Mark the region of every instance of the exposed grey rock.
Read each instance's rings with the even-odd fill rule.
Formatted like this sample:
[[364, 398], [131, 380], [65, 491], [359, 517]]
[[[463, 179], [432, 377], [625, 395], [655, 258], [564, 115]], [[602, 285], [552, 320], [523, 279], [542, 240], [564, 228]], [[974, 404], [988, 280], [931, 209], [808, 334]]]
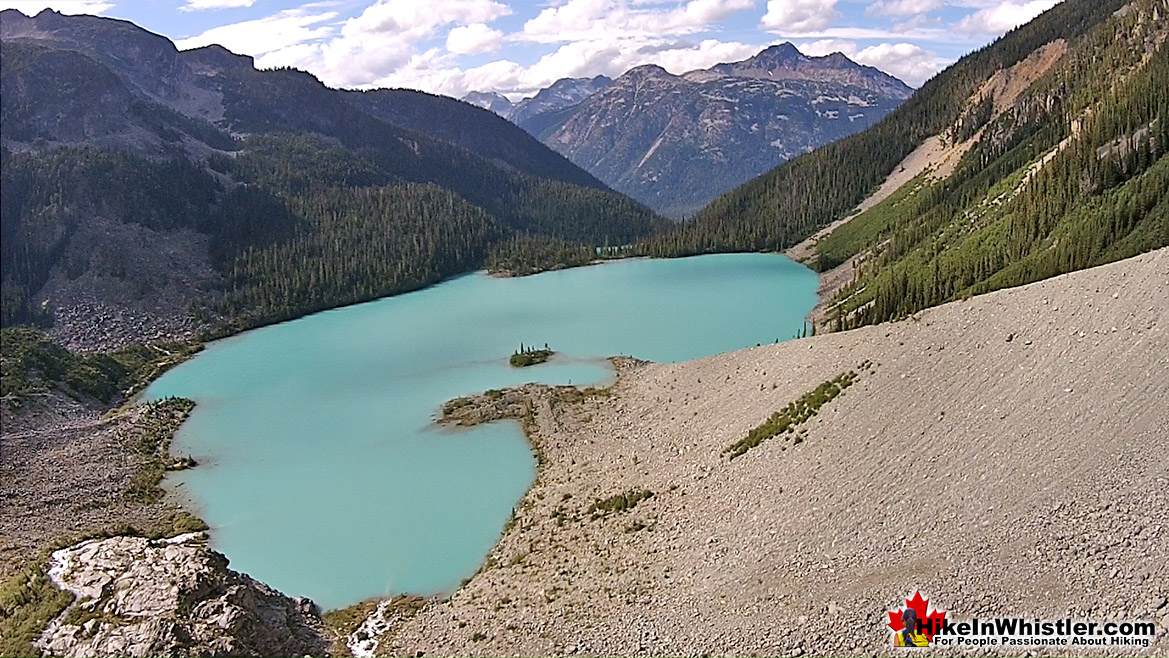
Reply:
[[314, 604], [306, 599], [291, 599], [245, 575], [228, 569], [226, 557], [210, 549], [202, 532], [158, 540], [127, 536], [88, 541], [53, 552], [48, 574], [55, 585], [76, 595], [74, 603], [43, 632], [36, 645], [48, 656], [216, 656], [327, 655], [329, 646]]
[[474, 91], [465, 95], [462, 100], [495, 113], [501, 116], [506, 116], [513, 107], [513, 104], [505, 97], [495, 92], [482, 92]]
[[860, 65], [838, 53], [824, 57], [806, 57], [788, 43], [769, 48], [749, 59], [675, 76], [655, 64], [636, 67], [574, 105], [551, 109], [530, 117], [519, 117], [514, 109], [509, 118], [616, 190], [629, 195], [665, 214], [677, 216], [693, 213], [715, 197], [785, 161], [870, 126], [905, 100], [913, 91], [902, 82], [874, 68]]
[[613, 81], [605, 75], [599, 75], [592, 78], [566, 78], [558, 80], [548, 87], [542, 89], [530, 98], [526, 98], [515, 104], [504, 116], [518, 125], [523, 125], [527, 120], [540, 114], [562, 110], [576, 105], [588, 97], [604, 88]]

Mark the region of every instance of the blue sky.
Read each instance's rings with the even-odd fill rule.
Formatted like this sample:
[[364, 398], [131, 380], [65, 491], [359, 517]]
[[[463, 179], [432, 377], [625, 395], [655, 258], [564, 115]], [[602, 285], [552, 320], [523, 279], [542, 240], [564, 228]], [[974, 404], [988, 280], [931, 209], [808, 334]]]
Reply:
[[0, 7], [13, 7], [31, 15], [48, 6], [66, 13], [95, 13], [129, 20], [174, 40], [183, 49], [217, 42], [235, 52], [255, 56], [259, 67], [293, 66], [310, 71], [332, 87], [410, 87], [459, 97], [471, 90], [495, 90], [517, 100], [560, 78], [605, 74], [613, 77], [636, 65], [654, 63], [676, 73], [747, 58], [771, 44], [789, 40], [807, 54], [822, 55], [839, 50], [860, 63], [876, 66], [916, 86], [956, 59], [1053, 6], [1056, 0], [315, 0], [0, 0]]

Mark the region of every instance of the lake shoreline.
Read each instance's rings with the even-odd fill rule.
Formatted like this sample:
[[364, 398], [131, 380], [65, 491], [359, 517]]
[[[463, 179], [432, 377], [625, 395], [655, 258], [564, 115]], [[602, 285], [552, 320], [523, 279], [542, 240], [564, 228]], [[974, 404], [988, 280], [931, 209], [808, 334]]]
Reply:
[[[1169, 293], [1169, 249], [1126, 261], [936, 307], [903, 321], [672, 364], [629, 362], [608, 394], [565, 400], [556, 388], [528, 388], [503, 394], [526, 418], [531, 442], [543, 457], [536, 482], [516, 506], [514, 519], [478, 574], [449, 598], [434, 599], [388, 632], [377, 652], [384, 655], [659, 655], [708, 653], [712, 655], [881, 653], [888, 650], [889, 631], [873, 621], [917, 588], [957, 615], [1099, 616], [1111, 611], [1158, 622], [1161, 648], [1169, 631], [1169, 610], [1154, 600], [1169, 575], [1167, 563], [1140, 558], [1164, 550], [1167, 536], [1136, 529], [1169, 524], [1166, 490], [1157, 488], [1169, 402], [1139, 394], [1169, 382], [1133, 379], [1134, 368], [1166, 353], [1165, 314], [1147, 301]], [[844, 371], [858, 371], [856, 383], [808, 422], [799, 442], [775, 438], [730, 461], [723, 450], [777, 409]], [[1142, 564], [1148, 575], [1131, 578], [1100, 569], [1066, 536], [1108, 537], [1118, 564]], [[1118, 407], [1073, 385], [1091, 375], [1144, 405]], [[1116, 423], [1124, 423], [1128, 459], [1117, 462], [1107, 439]], [[917, 470], [912, 484], [900, 479], [898, 465], [917, 453], [933, 467]], [[979, 411], [1024, 391], [1034, 407], [1010, 406], [991, 416]], [[1037, 537], [1045, 558], [1021, 563], [1014, 558]], [[635, 503], [598, 517], [596, 509], [617, 494]], [[1033, 483], [1036, 468], [1057, 482], [1077, 484], [1053, 488]], [[502, 410], [484, 399], [485, 409], [464, 411], [488, 420]], [[1143, 647], [1112, 647], [1115, 655], [1144, 654]], [[886, 436], [915, 437], [924, 434], [928, 442], [885, 440]], [[1085, 337], [1070, 327], [1104, 327]], [[1086, 412], [1103, 424], [1086, 426], [1080, 420]], [[1058, 457], [1048, 448], [1051, 439], [1062, 442]]]
[[[196, 359], [152, 384], [147, 397], [183, 396], [197, 401], [216, 400], [213, 415], [202, 403], [184, 430], [177, 450], [220, 460], [214, 470], [195, 469], [182, 477], [187, 495], [214, 531], [215, 544], [244, 570], [280, 589], [312, 597], [327, 610], [345, 606], [345, 591], [355, 602], [381, 593], [450, 591], [498, 539], [498, 527], [485, 529], [483, 519], [498, 517], [500, 527], [534, 474], [503, 481], [514, 469], [535, 472], [529, 461], [517, 462], [516, 452], [528, 455], [528, 442], [516, 429], [490, 429], [490, 441], [456, 434], [441, 442], [422, 441], [435, 409], [461, 390], [505, 389], [526, 381], [600, 385], [616, 376], [599, 354], [630, 353], [674, 361], [789, 338], [799, 334], [803, 313], [815, 303], [812, 274], [778, 254], [735, 254], [684, 259], [603, 261], [608, 267], [580, 268], [519, 279], [496, 279], [480, 273], [418, 292], [325, 312], [212, 344]], [[343, 499], [399, 499], [406, 492], [434, 503], [400, 506], [381, 528], [363, 531], [347, 567], [337, 574], [290, 569], [290, 564], [313, 559], [302, 547], [281, 548], [271, 545], [272, 532], [296, 532], [268, 526], [265, 534], [248, 518], [261, 518], [278, 526], [317, 523], [350, 527], [359, 520], [310, 519], [315, 508], [352, 509]], [[402, 523], [395, 538], [439, 531], [445, 553], [469, 562], [455, 567], [449, 583], [439, 582], [445, 562], [435, 559], [403, 571], [393, 559], [378, 558], [374, 546], [420, 558], [414, 541], [394, 540], [386, 528]], [[324, 499], [303, 500], [305, 491], [284, 491], [297, 471], [372, 472], [369, 477], [355, 476], [329, 487]], [[529, 370], [508, 363], [517, 345], [555, 345], [557, 356]], [[423, 464], [448, 464], [464, 475], [443, 486], [450, 474], [406, 466], [419, 458]], [[336, 405], [346, 409], [345, 434], [320, 419]], [[269, 485], [243, 487], [238, 463], [273, 464], [247, 473], [247, 483], [262, 479]], [[263, 555], [287, 549], [281, 568], [269, 569]], [[288, 398], [308, 400], [305, 410], [276, 412]], [[318, 455], [321, 432], [333, 435], [335, 449]], [[465, 501], [468, 510], [496, 504], [473, 519], [450, 500]], [[484, 471], [467, 459], [498, 463], [495, 470]], [[495, 500], [496, 491], [516, 491], [504, 504]], [[476, 533], [462, 540], [458, 528], [469, 525]], [[367, 583], [392, 581], [393, 585], [376, 590]], [[269, 458], [274, 449], [280, 455], [279, 466]], [[387, 378], [374, 372], [402, 373]], [[741, 319], [727, 327], [727, 316]], [[410, 458], [393, 458], [402, 449]], [[364, 564], [382, 565], [364, 572]], [[446, 511], [426, 514], [434, 506]], [[470, 555], [481, 542], [483, 552]], [[355, 464], [350, 453], [363, 455]]]

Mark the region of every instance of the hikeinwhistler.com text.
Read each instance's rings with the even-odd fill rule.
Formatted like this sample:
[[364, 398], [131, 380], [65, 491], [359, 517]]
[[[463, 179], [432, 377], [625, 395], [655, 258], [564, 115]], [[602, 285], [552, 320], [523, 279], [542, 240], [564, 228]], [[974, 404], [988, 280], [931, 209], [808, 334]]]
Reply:
[[1099, 647], [1112, 646], [1150, 647], [1156, 633], [1156, 624], [1148, 621], [1102, 621], [1029, 619], [1018, 617], [1005, 617], [981, 620], [977, 618], [965, 621], [935, 620], [924, 622], [923, 626], [933, 625], [933, 645], [942, 647], [1035, 646]]

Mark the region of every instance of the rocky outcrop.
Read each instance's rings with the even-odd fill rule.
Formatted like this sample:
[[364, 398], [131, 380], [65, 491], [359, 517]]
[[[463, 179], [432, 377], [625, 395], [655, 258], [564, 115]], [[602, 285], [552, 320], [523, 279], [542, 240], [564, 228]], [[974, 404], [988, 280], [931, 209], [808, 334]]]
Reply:
[[48, 626], [36, 644], [46, 656], [284, 656], [327, 655], [329, 646], [315, 605], [307, 599], [291, 599], [245, 575], [228, 569], [227, 558], [207, 547], [205, 534], [192, 533], [166, 539], [121, 536], [84, 542], [53, 552], [48, 574], [55, 585], [76, 595], [74, 603]]

